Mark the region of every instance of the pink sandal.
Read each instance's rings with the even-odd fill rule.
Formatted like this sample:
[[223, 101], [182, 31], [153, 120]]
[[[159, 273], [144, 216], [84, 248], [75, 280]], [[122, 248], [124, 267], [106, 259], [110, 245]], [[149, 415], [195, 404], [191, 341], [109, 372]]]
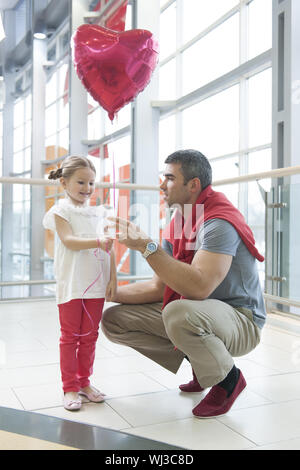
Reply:
[[79, 394], [87, 398], [89, 401], [97, 403], [103, 402], [105, 399], [105, 394], [102, 393], [94, 387], [91, 387], [92, 391], [90, 392], [85, 392], [82, 390], [79, 391]]
[[71, 411], [76, 411], [81, 409], [82, 403], [82, 402], [79, 396], [78, 399], [70, 399], [65, 393], [64, 396], [64, 401], [63, 399], [65, 409]]

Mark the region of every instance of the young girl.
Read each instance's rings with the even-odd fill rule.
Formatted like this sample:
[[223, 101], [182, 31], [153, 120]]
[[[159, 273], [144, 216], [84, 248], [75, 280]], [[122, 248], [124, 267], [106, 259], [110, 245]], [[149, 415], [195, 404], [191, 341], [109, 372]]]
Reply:
[[[57, 282], [57, 290], [56, 294], [61, 328], [60, 349], [60, 362], [64, 396], [64, 407], [69, 410], [78, 410], [81, 406], [80, 394], [86, 397], [93, 402], [104, 402], [104, 395], [90, 384], [89, 378], [92, 374], [98, 330], [105, 298], [110, 301], [115, 294], [117, 282], [114, 254], [111, 250], [113, 241], [105, 236], [104, 220], [106, 216], [106, 210], [104, 206], [90, 206], [88, 203], [94, 191], [96, 171], [91, 161], [83, 157], [72, 156], [66, 158], [59, 169], [50, 171], [49, 179], [59, 179], [65, 191], [65, 196], [45, 214], [43, 224], [45, 228], [55, 231], [58, 235], [55, 249], [54, 266], [55, 275]], [[99, 231], [103, 234], [100, 239]]]

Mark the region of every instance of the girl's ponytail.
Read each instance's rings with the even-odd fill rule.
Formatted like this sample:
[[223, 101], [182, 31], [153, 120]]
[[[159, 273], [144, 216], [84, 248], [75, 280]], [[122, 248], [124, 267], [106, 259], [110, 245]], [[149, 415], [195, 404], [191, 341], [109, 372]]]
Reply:
[[48, 179], [52, 179], [55, 180], [61, 178], [62, 176], [63, 171], [62, 168], [59, 168], [55, 170], [51, 170], [48, 176]]

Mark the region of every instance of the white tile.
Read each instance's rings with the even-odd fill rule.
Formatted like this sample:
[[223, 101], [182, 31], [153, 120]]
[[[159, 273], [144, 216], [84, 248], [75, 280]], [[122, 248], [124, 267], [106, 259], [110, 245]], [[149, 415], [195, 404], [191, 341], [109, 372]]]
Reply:
[[61, 388], [56, 384], [45, 384], [43, 385], [39, 385], [23, 387], [16, 387], [13, 389], [20, 402], [21, 402], [25, 410], [34, 410], [44, 408], [60, 406], [63, 401], [63, 393]]
[[275, 328], [268, 328], [262, 330], [262, 335], [261, 342], [266, 345], [273, 346], [286, 351], [291, 352], [294, 350], [294, 343], [300, 343], [300, 337], [292, 334], [288, 332], [284, 332]]
[[59, 362], [59, 351], [57, 346], [57, 349], [45, 350], [37, 352], [33, 351], [29, 351], [20, 353], [8, 353], [6, 356], [6, 368], [28, 367], [41, 365], [46, 364], [51, 364]]
[[21, 318], [20, 315], [21, 314], [16, 315], [12, 314], [9, 314], [5, 311], [0, 311], [0, 325], [1, 329], [5, 326], [11, 324], [15, 324], [19, 322]]
[[173, 374], [173, 373], [163, 368], [159, 370], [154, 370], [145, 372], [146, 375], [154, 379], [161, 384], [169, 389], [175, 389], [179, 391], [179, 385], [189, 382], [192, 378], [191, 368], [181, 367], [177, 373], [178, 374]]
[[274, 444], [270, 444], [263, 446], [256, 447], [254, 450], [300, 450], [300, 438], [296, 439], [290, 439], [292, 440], [278, 442]]
[[244, 376], [247, 382], [250, 378], [261, 377], [271, 375], [276, 375], [278, 374], [278, 370], [268, 367], [266, 367], [255, 362], [251, 360], [242, 358], [240, 357], [236, 357], [238, 358], [234, 358], [235, 365], [242, 371]]
[[34, 338], [30, 338], [26, 337], [28, 338], [18, 339], [10, 339], [9, 341], [5, 341], [4, 343], [6, 348], [6, 352], [9, 353], [14, 353], [34, 351], [36, 352], [45, 350], [46, 348], [40, 341]]
[[138, 355], [130, 358], [130, 363], [134, 365], [138, 371], [144, 372], [156, 370], [160, 370], [164, 369], [164, 368], [155, 362], [141, 354]]
[[136, 395], [162, 391], [166, 390], [165, 387], [147, 377], [141, 373], [135, 373], [131, 374], [127, 374], [105, 377], [98, 378], [95, 375], [92, 380], [92, 384], [102, 391], [107, 395], [107, 399], [116, 397]]
[[97, 359], [100, 358], [104, 358], [115, 357], [116, 355], [110, 350], [103, 346], [98, 343], [96, 345], [96, 352], [95, 356]]
[[57, 349], [59, 346], [60, 334], [57, 332], [44, 330], [42, 333], [41, 331], [39, 335], [38, 335], [40, 343], [43, 344], [44, 347], [48, 349]]
[[68, 419], [131, 432], [146, 437], [193, 449], [300, 449], [300, 336], [294, 323], [289, 322], [289, 329], [285, 330], [279, 323], [268, 321], [263, 331], [261, 344], [253, 351], [244, 357], [235, 358], [235, 362], [245, 375], [248, 385], [226, 416], [211, 420], [200, 420], [193, 418], [192, 409], [206, 394], [182, 394], [178, 389], [178, 384], [188, 382], [191, 378], [191, 367], [185, 360], [176, 375], [171, 373], [131, 348], [110, 342], [100, 329], [96, 352], [96, 358], [92, 383], [108, 394], [105, 404], [85, 403], [79, 412], [73, 413], [64, 410], [59, 361], [59, 341], [60, 331], [57, 307], [54, 301], [0, 303], [0, 339], [6, 342], [7, 362], [0, 370], [0, 406], [10, 406], [14, 408], [32, 410]]
[[36, 410], [34, 411], [38, 413], [70, 420], [112, 429], [117, 430], [128, 428], [128, 423], [105, 403], [84, 403], [79, 411], [73, 412], [66, 410], [61, 406], [59, 407]]
[[248, 408], [254, 407], [270, 403], [272, 402], [265, 397], [253, 391], [247, 386], [239, 396], [237, 400], [234, 403], [231, 409], [231, 410], [235, 410], [239, 409]]
[[287, 374], [263, 377], [252, 379], [249, 381], [248, 385], [252, 390], [274, 402], [286, 401], [300, 399], [300, 373]]
[[[189, 368], [181, 368], [176, 375], [175, 375], [170, 372], [163, 369], [157, 372], [155, 371], [146, 373], [149, 377], [153, 378], [165, 386], [170, 389], [176, 390], [181, 395], [187, 395], [189, 394], [181, 392], [177, 385], [187, 382], [191, 379], [191, 372]], [[233, 405], [233, 409], [246, 408], [253, 406], [257, 406], [271, 402], [262, 394], [257, 393], [254, 386], [252, 391], [248, 386], [239, 397]], [[198, 395], [198, 402], [203, 398], [203, 394], [199, 393], [200, 394], [194, 394], [196, 399]], [[205, 393], [209, 392], [207, 390]]]
[[300, 437], [300, 400], [296, 400], [283, 403], [260, 406], [246, 409], [231, 410], [227, 415], [216, 419], [253, 442], [258, 445], [263, 445], [287, 440]]
[[276, 347], [264, 344], [260, 344], [259, 346], [243, 358], [251, 360], [256, 363], [262, 366], [270, 368], [280, 372], [295, 372], [300, 371], [300, 360], [296, 360], [297, 356], [292, 354], [291, 352], [285, 351]]
[[25, 321], [21, 321], [20, 324], [24, 329], [27, 332], [36, 337], [40, 337], [40, 335], [52, 334], [57, 336], [58, 339], [60, 336], [60, 327], [58, 321], [48, 316], [44, 316], [42, 317], [37, 317], [32, 320], [32, 319]]
[[50, 306], [56, 306], [55, 299], [48, 299], [36, 300], [32, 299], [29, 301], [30, 300], [23, 301], [25, 302], [19, 301], [5, 301], [1, 302], [1, 311], [4, 310], [13, 312], [18, 311], [22, 312], [25, 309], [29, 310], [38, 309], [41, 311], [46, 308]]
[[15, 369], [8, 369], [0, 371], [0, 384], [5, 383], [11, 387], [24, 387], [29, 386], [46, 384], [50, 383], [51, 384], [56, 383], [60, 385], [61, 377], [59, 364], [46, 364], [41, 366], [27, 367], [13, 368]]
[[171, 421], [175, 421], [181, 419], [192, 417], [192, 410], [200, 400], [199, 394], [180, 394], [176, 391], [167, 391], [162, 393], [155, 393], [130, 397], [112, 399], [108, 402], [112, 408], [134, 427]]
[[2, 325], [0, 329], [0, 340], [6, 342], [19, 340], [23, 340], [25, 336], [30, 338], [34, 337], [32, 334], [28, 335], [20, 324], [21, 323], [11, 323], [3, 325]]
[[33, 302], [18, 302], [14, 303], [4, 303], [0, 305], [0, 326], [7, 324], [19, 322], [28, 320], [32, 322], [35, 320], [38, 321], [42, 318], [46, 318], [50, 316], [57, 316], [57, 308], [55, 305], [50, 306], [46, 303], [40, 302], [37, 303]]
[[0, 389], [0, 406], [3, 407], [18, 409], [23, 409], [22, 405], [16, 396], [12, 389], [8, 388], [4, 389]]
[[201, 420], [194, 418], [182, 419], [175, 422], [170, 422], [146, 426], [138, 427], [126, 430], [128, 433], [163, 442], [174, 445], [178, 445], [186, 449], [197, 450], [235, 450], [248, 449], [254, 446], [252, 442], [225, 426], [221, 423], [213, 419]]
[[275, 314], [271, 314], [269, 313], [267, 317], [267, 328], [275, 328], [279, 330], [279, 331], [288, 332], [296, 336], [300, 336], [300, 330], [299, 317], [297, 318], [290, 318]]
[[134, 372], [144, 372], [148, 370], [156, 369], [160, 370], [162, 367], [149, 359], [140, 355], [138, 356], [130, 356], [114, 357], [102, 359], [96, 359], [94, 365], [94, 375], [104, 376], [115, 375]]
[[2, 389], [6, 389], [11, 385], [8, 379], [7, 372], [5, 369], [1, 368], [0, 369], [0, 390]]
[[100, 345], [103, 346], [108, 350], [112, 352], [114, 356], [137, 356], [141, 354], [139, 353], [132, 348], [125, 346], [116, 344], [109, 341], [106, 338], [105, 342], [103, 339], [104, 338], [99, 336], [99, 338], [97, 342], [97, 348], [99, 344]]

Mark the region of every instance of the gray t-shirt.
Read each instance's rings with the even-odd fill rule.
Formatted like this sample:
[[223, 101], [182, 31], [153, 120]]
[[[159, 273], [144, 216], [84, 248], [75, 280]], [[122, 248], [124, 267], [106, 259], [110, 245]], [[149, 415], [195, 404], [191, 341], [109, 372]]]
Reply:
[[[215, 299], [225, 302], [235, 307], [243, 307], [249, 309], [253, 312], [253, 319], [259, 328], [262, 328], [266, 319], [266, 313], [262, 291], [259, 280], [256, 258], [251, 254], [233, 226], [227, 221], [220, 219], [212, 219], [205, 222], [197, 235], [196, 250], [200, 249], [212, 252], [231, 255], [233, 257], [231, 266], [225, 278], [221, 283], [211, 294], [208, 298]], [[170, 242], [163, 240], [162, 246], [172, 257], [173, 253], [173, 248]]]

